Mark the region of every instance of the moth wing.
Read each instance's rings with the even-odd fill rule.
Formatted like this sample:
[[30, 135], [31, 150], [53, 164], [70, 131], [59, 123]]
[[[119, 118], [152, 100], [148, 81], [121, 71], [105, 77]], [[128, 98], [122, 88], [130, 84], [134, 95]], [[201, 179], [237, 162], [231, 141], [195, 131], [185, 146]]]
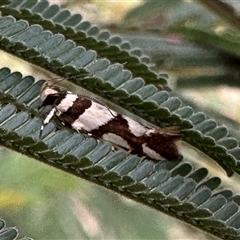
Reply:
[[158, 130], [159, 133], [164, 134], [178, 138], [182, 138], [180, 137], [182, 136], [180, 128], [177, 126], [173, 126], [164, 128]]

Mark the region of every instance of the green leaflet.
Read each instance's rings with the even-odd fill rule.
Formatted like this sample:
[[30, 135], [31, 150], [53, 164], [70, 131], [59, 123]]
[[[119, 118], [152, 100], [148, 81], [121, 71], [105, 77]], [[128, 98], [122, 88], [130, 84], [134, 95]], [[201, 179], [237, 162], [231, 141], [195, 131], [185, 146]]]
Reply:
[[202, 29], [193, 28], [189, 27], [178, 26], [174, 26], [170, 28], [170, 31], [183, 34], [183, 35], [197, 43], [205, 44], [218, 49], [229, 54], [229, 53], [239, 58], [240, 54], [239, 48], [240, 50], [239, 38], [238, 36], [230, 35], [230, 34], [226, 36], [219, 36], [212, 31], [206, 31]]
[[[43, 139], [39, 139], [39, 132], [43, 117], [42, 113], [38, 114], [41, 118], [37, 117], [37, 112], [32, 111], [40, 105], [39, 99], [36, 99], [36, 92], [40, 90], [43, 81], [36, 82], [29, 76], [22, 79], [21, 74], [16, 72], [11, 74], [8, 68], [4, 68], [0, 70], [0, 89], [2, 106], [0, 108], [0, 126], [1, 144], [15, 150], [53, 166], [111, 189], [121, 194], [155, 208], [198, 227], [204, 230], [222, 238], [233, 238], [237, 239], [240, 223], [238, 220], [239, 197], [234, 195], [230, 190], [222, 189], [221, 185], [221, 180], [217, 177], [207, 178], [208, 171], [204, 167], [196, 170], [189, 164], [185, 162], [171, 162], [167, 161], [155, 162], [145, 159], [143, 160], [137, 156], [133, 155], [129, 155], [125, 152], [120, 150], [112, 150], [111, 144], [99, 141], [84, 135], [70, 132], [69, 130], [60, 130], [52, 123], [48, 124], [44, 132]], [[10, 100], [13, 104], [4, 104]]]
[[11, 15], [19, 19], [25, 19], [31, 24], [40, 24], [44, 29], [52, 31], [54, 33], [61, 33], [65, 38], [73, 40], [78, 45], [96, 51], [99, 57], [108, 59], [113, 63], [123, 63], [125, 68], [130, 70], [134, 77], [144, 77], [148, 83], [154, 83], [158, 85], [163, 85], [167, 84], [166, 80], [149, 68], [148, 64], [150, 60], [148, 56], [144, 55], [140, 49], [132, 48], [129, 42], [126, 41], [117, 36], [112, 37], [108, 31], [101, 31], [97, 26], [92, 26], [90, 22], [83, 20], [81, 14], [76, 14], [72, 15], [68, 10], [62, 9], [57, 5], [49, 5], [48, 1], [40, 2], [33, 0], [29, 1], [25, 0], [17, 1], [13, 0], [9, 5], [5, 5], [2, 3], [0, 9], [3, 15]]
[[[11, 228], [6, 227], [6, 224], [4, 220], [2, 219], [0, 219], [0, 239], [5, 240], [12, 240], [16, 239], [16, 238], [18, 235], [18, 230], [15, 228], [13, 228], [9, 227]], [[27, 237], [26, 239], [28, 239]]]
[[181, 100], [176, 97], [170, 97], [166, 91], [159, 91], [155, 86], [150, 84], [146, 85], [143, 79], [139, 78], [132, 78], [131, 72], [123, 69], [123, 65], [117, 64], [111, 65], [107, 59], [97, 58], [96, 52], [77, 46], [70, 40], [65, 41], [64, 37], [59, 34], [53, 34], [48, 31], [44, 31], [39, 25], [28, 26], [27, 22], [21, 20], [16, 22], [13, 17], [4, 17], [0, 19], [0, 48], [44, 68], [52, 71], [68, 79], [76, 84], [96, 93], [118, 104], [137, 115], [161, 127], [168, 126], [179, 126], [183, 131], [183, 139], [189, 143], [202, 151], [213, 159], [226, 170], [227, 174], [230, 176], [235, 172], [239, 173], [240, 148], [236, 146], [233, 148], [231, 144], [222, 144], [221, 139], [228, 136], [228, 131], [226, 127], [218, 125], [216, 121], [207, 117], [204, 113], [194, 113], [192, 108], [188, 106], [183, 106]]
[[[2, 104], [0, 118], [1, 141], [4, 145], [59, 168], [97, 183], [136, 200], [160, 210], [223, 238], [237, 239], [239, 226], [239, 198], [229, 190], [219, 190], [220, 178], [207, 178], [207, 170], [203, 168], [195, 171], [189, 163], [172, 163], [165, 161], [157, 163], [147, 160], [142, 161], [137, 156], [127, 155], [122, 151], [113, 151], [110, 144], [97, 141], [79, 134], [72, 134], [68, 131], [58, 130], [53, 123], [49, 124], [46, 130], [43, 141], [39, 141], [38, 134], [41, 123], [42, 113], [38, 113], [36, 109], [39, 105], [39, 100], [35, 98], [39, 93], [42, 82], [35, 84], [33, 78], [29, 77], [22, 81], [18, 73], [9, 74], [9, 69], [2, 69], [1, 73], [5, 71], [5, 77], [1, 78], [0, 74], [0, 97]], [[12, 17], [2, 18], [0, 30], [1, 39], [0, 44], [2, 49], [66, 77], [75, 75], [75, 79], [69, 79], [77, 84], [95, 92], [119, 104], [129, 110], [159, 126], [166, 126], [177, 125], [184, 129], [184, 138], [187, 142], [201, 150], [211, 157], [226, 169], [229, 175], [234, 171], [238, 172], [239, 145], [236, 139], [229, 137], [227, 127], [217, 125], [215, 120], [210, 119], [203, 113], [193, 113], [192, 108], [182, 105], [180, 98], [170, 97], [168, 93], [164, 91], [159, 92], [154, 85], [146, 85], [147, 77], [140, 78], [144, 75], [134, 73], [134, 67], [126, 71], [121, 64], [113, 64], [109, 62], [125, 62], [121, 60], [115, 60], [119, 48], [114, 49], [110, 42], [117, 43], [128, 48], [128, 44], [120, 43], [118, 37], [106, 42], [107, 46], [105, 52], [111, 45], [115, 58], [105, 55], [102, 59], [98, 51], [90, 46], [96, 41], [89, 36], [97, 34], [98, 30], [87, 22], [82, 21], [78, 27], [88, 34], [88, 38], [82, 36], [86, 43], [83, 47], [70, 40], [66, 40], [61, 34], [53, 34], [44, 30], [49, 26], [56, 32], [56, 27], [62, 26], [42, 18], [45, 1], [33, 8], [35, 13], [29, 15], [30, 19], [36, 19], [42, 27], [35, 25], [29, 27], [28, 23], [23, 21], [16, 22]], [[14, 8], [21, 5], [23, 8], [32, 7], [33, 1], [24, 2], [14, 1], [10, 8], [14, 16]], [[48, 10], [43, 14], [45, 18], [52, 18], [56, 22], [66, 19], [68, 12], [64, 11], [65, 16], [51, 17], [52, 10]], [[79, 24], [79, 16], [69, 19], [67, 25]], [[15, 10], [16, 15], [20, 18], [28, 11]], [[81, 38], [81, 34], [77, 35], [73, 32], [73, 36], [68, 38], [76, 41], [74, 37]], [[70, 36], [71, 27], [66, 30]], [[139, 51], [132, 52], [140, 56]], [[13, 105], [4, 105], [10, 101]]]
[[[18, 229], [17, 229], [14, 227], [7, 227], [5, 221], [2, 219], [0, 219], [0, 239], [3, 240], [13, 240], [17, 239], [17, 238], [19, 234]], [[32, 240], [32, 239], [28, 237], [23, 237], [25, 238], [21, 238], [21, 240]]]

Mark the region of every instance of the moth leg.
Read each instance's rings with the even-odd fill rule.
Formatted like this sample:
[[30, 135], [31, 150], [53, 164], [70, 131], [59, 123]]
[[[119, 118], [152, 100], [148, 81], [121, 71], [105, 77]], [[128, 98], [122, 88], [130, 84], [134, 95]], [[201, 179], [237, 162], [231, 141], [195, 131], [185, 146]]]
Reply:
[[90, 133], [86, 130], [83, 128], [82, 127], [79, 131], [80, 133], [87, 134], [89, 136], [91, 136], [91, 133]]
[[40, 110], [43, 106], [43, 104], [42, 104], [38, 107], [38, 111], [40, 111]]
[[72, 128], [73, 129], [79, 133], [85, 134], [89, 136], [92, 136], [92, 134], [88, 132], [88, 131], [83, 128], [78, 129]]
[[124, 150], [127, 154], [131, 154], [132, 153], [132, 149], [128, 149], [118, 145], [114, 143], [110, 142], [112, 146], [112, 150]]
[[56, 110], [54, 107], [49, 113], [44, 120], [40, 130], [39, 138], [43, 137], [42, 136], [42, 135], [44, 128], [50, 121], [54, 115]]

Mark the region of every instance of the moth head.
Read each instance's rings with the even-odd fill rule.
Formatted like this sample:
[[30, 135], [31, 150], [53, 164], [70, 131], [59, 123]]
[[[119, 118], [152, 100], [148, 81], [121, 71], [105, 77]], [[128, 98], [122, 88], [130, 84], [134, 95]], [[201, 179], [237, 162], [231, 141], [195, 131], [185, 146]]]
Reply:
[[53, 105], [55, 101], [59, 96], [62, 90], [60, 88], [53, 84], [47, 81], [43, 84], [40, 94], [40, 99], [43, 101], [42, 106]]

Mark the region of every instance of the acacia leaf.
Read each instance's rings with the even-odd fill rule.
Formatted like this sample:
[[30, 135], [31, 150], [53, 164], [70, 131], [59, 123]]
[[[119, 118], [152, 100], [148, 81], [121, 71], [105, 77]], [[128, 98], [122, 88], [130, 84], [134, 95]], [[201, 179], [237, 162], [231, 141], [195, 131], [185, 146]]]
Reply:
[[[208, 177], [208, 170], [205, 168], [196, 169], [189, 163], [177, 161], [170, 162], [165, 160], [159, 162], [148, 159], [143, 159], [135, 155], [127, 154], [125, 151], [113, 149], [111, 144], [106, 142], [97, 140], [88, 136], [74, 132], [63, 126], [61, 130], [55, 123], [55, 121], [47, 125], [41, 140], [39, 134], [41, 124], [45, 114], [35, 110], [41, 104], [35, 96], [35, 91], [30, 91], [32, 96], [30, 98], [28, 89], [40, 89], [44, 81], [32, 82], [33, 77], [28, 77], [22, 78], [21, 73], [11, 73], [8, 69], [4, 68], [0, 71], [0, 76], [1, 82], [0, 87], [1, 97], [0, 116], [0, 133], [1, 137], [0, 141], [2, 145], [27, 155], [40, 161], [103, 186], [130, 198], [152, 207], [189, 223], [222, 238], [235, 238], [239, 237], [238, 226], [238, 221], [234, 223], [235, 216], [240, 203], [239, 196], [233, 194], [231, 190], [224, 189], [221, 185], [221, 180], [217, 177]], [[2, 84], [10, 80], [12, 74], [14, 77], [13, 86]], [[18, 89], [18, 96], [10, 95]], [[24, 102], [18, 99], [24, 99], [25, 94], [29, 96]], [[39, 104], [33, 105], [33, 99]], [[14, 81], [20, 83], [15, 86]], [[30, 79], [32, 85], [28, 84]], [[11, 91], [14, 87], [15, 91]]]

